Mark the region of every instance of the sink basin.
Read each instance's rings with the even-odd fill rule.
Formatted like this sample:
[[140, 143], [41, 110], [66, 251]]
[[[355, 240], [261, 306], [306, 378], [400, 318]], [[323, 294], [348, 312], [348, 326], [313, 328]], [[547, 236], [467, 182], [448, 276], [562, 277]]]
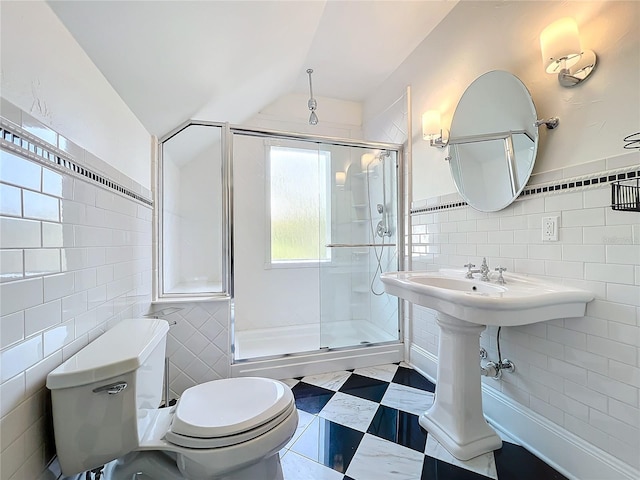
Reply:
[[436, 272], [390, 272], [382, 274], [381, 278], [386, 292], [422, 306], [428, 307], [466, 321], [483, 325], [517, 326], [560, 318], [584, 316], [586, 304], [593, 299], [593, 293], [531, 277], [513, 274], [504, 274], [505, 284], [501, 285], [493, 282], [484, 282], [477, 279], [466, 279], [464, 270], [447, 269]]
[[487, 294], [498, 294], [506, 292], [506, 288], [484, 282], [479, 282], [466, 279], [453, 278], [445, 276], [428, 275], [411, 277], [411, 281], [422, 285], [474, 294], [486, 295]]

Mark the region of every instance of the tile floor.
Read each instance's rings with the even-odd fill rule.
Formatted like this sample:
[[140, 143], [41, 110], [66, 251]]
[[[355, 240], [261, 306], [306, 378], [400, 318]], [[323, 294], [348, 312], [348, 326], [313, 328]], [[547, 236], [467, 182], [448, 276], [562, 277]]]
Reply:
[[[301, 378], [284, 380], [293, 390], [299, 414], [299, 424], [294, 436], [281, 452], [281, 462], [285, 480], [482, 480], [487, 478], [501, 480], [560, 480], [566, 478], [522, 447], [505, 440], [501, 449], [463, 462], [454, 458], [418, 424], [419, 415], [433, 403], [435, 386], [408, 365], [401, 363], [309, 376]], [[81, 474], [73, 477], [58, 477], [64, 480], [84, 480], [85, 476]]]
[[501, 449], [464, 462], [455, 459], [418, 425], [418, 416], [431, 405], [434, 397], [435, 385], [405, 364], [382, 366], [330, 373], [286, 380], [294, 392], [300, 418], [298, 428], [293, 438], [280, 454], [285, 480], [477, 480], [490, 478], [501, 480], [539, 480], [564, 479], [565, 477], [521, 447], [505, 441]]

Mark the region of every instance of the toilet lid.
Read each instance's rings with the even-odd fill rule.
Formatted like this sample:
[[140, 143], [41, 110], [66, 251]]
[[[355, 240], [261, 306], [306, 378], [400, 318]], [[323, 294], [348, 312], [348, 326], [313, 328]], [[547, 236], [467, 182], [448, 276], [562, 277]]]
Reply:
[[253, 429], [271, 420], [281, 414], [295, 401], [290, 388], [280, 381], [265, 378], [249, 377], [240, 377], [207, 382], [187, 389], [177, 403], [171, 431], [180, 435], [203, 438], [212, 438], [233, 435]]

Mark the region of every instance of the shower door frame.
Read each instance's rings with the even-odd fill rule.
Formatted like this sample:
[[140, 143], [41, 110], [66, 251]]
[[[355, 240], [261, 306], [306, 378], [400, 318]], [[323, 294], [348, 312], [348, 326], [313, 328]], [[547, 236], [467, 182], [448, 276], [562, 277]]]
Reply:
[[[234, 167], [233, 162], [234, 134], [255, 137], [299, 141], [337, 146], [389, 150], [397, 152], [396, 166], [397, 170], [396, 175], [397, 192], [396, 197], [397, 212], [396, 225], [396, 244], [398, 263], [398, 270], [404, 270], [406, 236], [405, 232], [404, 169], [404, 147], [400, 144], [373, 142], [335, 137], [247, 127], [230, 124], [227, 128], [226, 151], [225, 160], [228, 165], [228, 180], [230, 187], [230, 196], [228, 203], [230, 240], [228, 245], [230, 259], [234, 258], [234, 214], [233, 183]], [[269, 367], [258, 367], [254, 369], [233, 368], [243, 365], [263, 361], [275, 363], [283, 359], [307, 356], [318, 353], [325, 355], [330, 352], [343, 353], [348, 350], [361, 349], [374, 349], [378, 346], [389, 345], [403, 345], [404, 335], [404, 302], [398, 300], [398, 308], [397, 312], [399, 336], [398, 340], [393, 341], [333, 348], [324, 348], [317, 351], [289, 353], [264, 357], [241, 359], [235, 359], [235, 294], [235, 278], [234, 263], [231, 259], [230, 266], [230, 283], [229, 287], [230, 301], [230, 345], [232, 376], [249, 375], [259, 371], [261, 375], [270, 376]]]

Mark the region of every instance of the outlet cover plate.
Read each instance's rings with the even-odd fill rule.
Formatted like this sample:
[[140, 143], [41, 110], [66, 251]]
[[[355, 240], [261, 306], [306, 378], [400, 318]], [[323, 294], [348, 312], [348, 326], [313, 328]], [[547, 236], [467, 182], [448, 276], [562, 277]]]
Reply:
[[548, 242], [553, 242], [558, 241], [558, 216], [550, 216], [542, 218], [542, 240]]

